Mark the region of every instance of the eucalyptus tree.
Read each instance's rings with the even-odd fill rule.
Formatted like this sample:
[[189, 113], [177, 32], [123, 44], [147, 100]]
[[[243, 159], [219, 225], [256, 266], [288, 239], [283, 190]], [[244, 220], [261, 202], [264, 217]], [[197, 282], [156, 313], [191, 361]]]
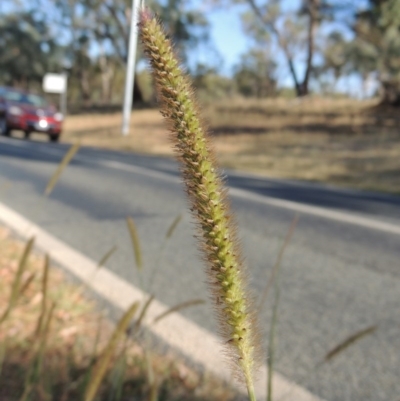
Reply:
[[236, 86], [236, 90], [241, 94], [247, 97], [252, 97], [263, 98], [269, 96], [273, 96], [276, 92], [276, 87], [277, 83], [274, 76], [276, 67], [276, 64], [267, 49], [254, 48], [241, 55], [240, 62], [235, 66], [233, 78]]
[[383, 102], [396, 105], [400, 105], [400, 0], [369, 0], [366, 7], [356, 13], [353, 28], [355, 34], [355, 38], [352, 44], [352, 50], [350, 60], [354, 70], [362, 74], [375, 73], [381, 85]]
[[319, 59], [323, 57], [324, 40], [326, 35], [326, 30], [321, 29], [322, 25], [328, 23], [334, 19], [344, 23], [343, 14], [351, 14], [355, 6], [354, 2], [346, 0], [301, 0], [289, 2], [284, 0], [213, 0], [220, 3], [239, 4], [247, 9], [243, 14], [244, 27], [247, 33], [256, 41], [257, 45], [267, 47], [275, 45], [281, 53], [287, 66], [288, 72], [292, 80], [297, 96], [306, 96], [310, 90], [310, 82], [317, 65], [321, 61], [316, 62], [317, 54]]
[[[256, 34], [257, 38], [268, 35], [273, 38], [281, 51], [286, 61], [290, 75], [293, 81], [296, 92], [298, 96], [306, 96], [309, 92], [309, 83], [312, 72], [314, 58], [316, 45], [315, 44], [317, 32], [321, 22], [325, 4], [325, 0], [302, 0], [297, 9], [285, 10], [282, 0], [266, 0], [262, 1], [252, 0], [240, 0], [249, 6], [248, 12], [244, 14], [244, 19], [246, 30], [251, 34]], [[303, 63], [302, 69], [304, 72], [302, 78], [296, 66], [300, 63]], [[264, 45], [268, 45], [267, 41]]]
[[334, 93], [337, 89], [337, 84], [340, 78], [352, 72], [350, 65], [349, 58], [352, 53], [352, 48], [351, 43], [348, 38], [345, 37], [342, 32], [338, 30], [334, 30], [328, 35], [323, 44], [321, 52], [323, 59], [322, 63], [314, 67], [313, 75], [320, 87], [320, 90], [324, 93]]
[[0, 16], [0, 78], [3, 84], [13, 85], [28, 88], [33, 84], [40, 84], [43, 76], [48, 70], [56, 71], [61, 68], [60, 62], [61, 48], [54, 40], [51, 36], [46, 24], [36, 18], [34, 14], [29, 12], [18, 12], [16, 13], [4, 14]]

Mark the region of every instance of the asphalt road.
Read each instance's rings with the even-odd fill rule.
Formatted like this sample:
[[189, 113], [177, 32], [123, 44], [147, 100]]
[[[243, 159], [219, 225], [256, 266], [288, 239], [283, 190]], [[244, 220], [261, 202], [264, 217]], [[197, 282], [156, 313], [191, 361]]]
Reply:
[[[399, 401], [400, 387], [400, 197], [345, 190], [311, 184], [267, 179], [227, 171], [233, 209], [236, 213], [245, 256], [249, 266], [251, 285], [256, 296], [262, 292], [294, 214], [299, 213], [300, 220], [282, 261], [276, 370], [328, 401]], [[40, 225], [46, 230], [93, 259], [98, 261], [114, 244], [119, 248], [107, 263], [107, 268], [136, 285], [142, 285], [162, 302], [169, 305], [195, 298], [208, 299], [205, 274], [193, 238], [194, 227], [186, 210], [186, 202], [175, 163], [169, 159], [86, 148], [82, 148], [62, 177], [49, 199], [42, 196], [48, 180], [67, 149], [66, 145], [29, 142], [13, 139], [0, 138], [0, 201]], [[137, 225], [143, 251], [144, 267], [141, 279], [135, 266], [126, 223], [126, 216], [132, 216]], [[375, 324], [379, 326], [375, 332], [361, 339], [327, 363], [321, 363], [328, 351], [354, 333]], [[182, 312], [185, 316], [211, 331], [216, 330], [208, 303]], [[269, 329], [272, 299], [271, 293], [262, 311], [261, 321], [266, 334]], [[166, 231], [173, 220], [182, 212], [184, 217], [162, 251]]]

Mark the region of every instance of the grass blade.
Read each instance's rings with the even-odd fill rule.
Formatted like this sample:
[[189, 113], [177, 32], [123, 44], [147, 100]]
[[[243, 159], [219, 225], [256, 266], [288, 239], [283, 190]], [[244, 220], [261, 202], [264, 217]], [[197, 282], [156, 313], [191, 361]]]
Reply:
[[127, 367], [126, 356], [124, 352], [118, 359], [113, 368], [112, 376], [111, 381], [111, 387], [108, 399], [108, 401], [120, 401], [121, 399], [124, 385], [124, 381], [126, 374]]
[[352, 345], [361, 339], [368, 335], [373, 333], [377, 330], [378, 326], [379, 325], [373, 325], [366, 328], [356, 332], [348, 337], [325, 355], [324, 362], [327, 362]]
[[59, 179], [64, 170], [68, 165], [80, 148], [80, 143], [76, 143], [72, 146], [71, 146], [59, 164], [56, 170], [53, 174], [48, 183], [44, 192], [44, 196], [49, 196], [53, 190]]
[[4, 364], [7, 347], [7, 337], [5, 337], [0, 343], [0, 378], [2, 373], [3, 368], [3, 364]]
[[273, 307], [273, 311], [270, 332], [269, 334], [267, 366], [268, 367], [267, 386], [267, 401], [272, 401], [273, 389], [273, 377], [275, 357], [275, 335], [277, 330], [278, 320], [278, 310], [280, 299], [280, 285], [279, 280], [276, 280], [275, 289], [275, 297]]
[[156, 380], [155, 380], [150, 387], [149, 398], [148, 396], [148, 401], [158, 401], [159, 397], [159, 386]]
[[39, 350], [37, 368], [37, 376], [38, 378], [42, 377], [42, 372], [44, 355], [47, 343], [47, 340], [54, 311], [56, 306], [56, 302], [51, 302], [51, 305], [45, 321], [44, 321], [42, 330], [40, 334], [39, 341]]
[[152, 361], [152, 359], [149, 351], [147, 347], [145, 350], [145, 357], [146, 367], [147, 379], [149, 387], [150, 387], [149, 392], [147, 399], [147, 401], [157, 401], [158, 399], [158, 395], [159, 391], [157, 381], [155, 377]]
[[139, 302], [134, 302], [131, 306], [125, 313], [120, 320], [102, 354], [98, 360], [93, 370], [90, 381], [87, 387], [84, 398], [85, 401], [93, 401], [104, 377], [107, 371], [110, 362], [120, 339], [125, 333], [129, 325], [139, 306]]
[[281, 248], [274, 266], [261, 298], [259, 308], [260, 312], [268, 295], [270, 289], [274, 284], [275, 291], [275, 295], [273, 304], [271, 325], [269, 335], [267, 356], [268, 354], [267, 363], [267, 394], [266, 401], [272, 401], [273, 391], [273, 375], [275, 364], [275, 340], [278, 322], [278, 311], [280, 300], [280, 285], [279, 276], [282, 259], [288, 245], [298, 222], [298, 217], [297, 213], [293, 219]]
[[153, 323], [155, 323], [161, 320], [169, 315], [173, 313], [189, 307], [205, 303], [205, 301], [201, 299], [196, 299], [192, 300], [186, 301], [172, 307], [166, 311], [154, 318]]
[[46, 316], [47, 308], [47, 297], [48, 279], [49, 273], [50, 259], [48, 255], [46, 253], [44, 263], [44, 267], [42, 279], [42, 292], [41, 313], [38, 322], [36, 330], [36, 335], [39, 336], [43, 330], [44, 320]]
[[26, 292], [30, 285], [33, 281], [36, 276], [36, 273], [31, 273], [20, 287], [19, 296], [21, 296]]
[[143, 307], [138, 319], [137, 320], [134, 327], [133, 332], [134, 333], [136, 333], [139, 329], [144, 318], [150, 305], [154, 299], [154, 295], [151, 295]]
[[35, 239], [33, 236], [27, 243], [19, 263], [18, 267], [12, 287], [11, 292], [10, 298], [6, 309], [3, 314], [0, 318], [0, 324], [6, 320], [14, 307], [17, 301], [20, 294], [21, 283], [22, 275], [26, 268], [28, 259], [33, 247]]
[[103, 313], [98, 317], [97, 327], [95, 339], [93, 345], [93, 349], [91, 353], [90, 364], [90, 366], [93, 366], [97, 358], [98, 345], [99, 345], [104, 317], [104, 313]]
[[80, 387], [79, 393], [82, 394], [87, 387], [90, 380], [92, 370], [94, 366], [98, 359], [97, 351], [101, 336], [103, 321], [105, 317], [102, 312], [98, 319], [97, 324], [96, 335], [93, 344], [93, 348], [90, 355], [90, 360], [87, 369], [83, 372], [82, 378], [79, 382], [79, 389]]
[[134, 221], [131, 217], [128, 217], [127, 220], [128, 229], [130, 234], [132, 245], [132, 246], [134, 253], [136, 265], [139, 270], [142, 270], [142, 256], [140, 244], [139, 239]]
[[289, 244], [293, 234], [298, 222], [299, 216], [296, 214], [293, 219], [279, 253], [268, 280], [260, 299], [259, 308], [260, 312], [265, 302], [271, 287], [273, 285], [275, 278], [278, 273], [284, 254], [288, 245]]
[[39, 382], [43, 377], [42, 373], [45, 350], [47, 343], [47, 339], [53, 314], [56, 304], [52, 302], [48, 315], [46, 316], [43, 324], [43, 328], [37, 337], [33, 346], [34, 352], [36, 353], [31, 363], [26, 376], [24, 387], [24, 391], [19, 401], [24, 401], [29, 400], [33, 390], [38, 386]]
[[148, 287], [148, 292], [151, 292], [157, 275], [159, 271], [160, 266], [160, 262], [164, 251], [169, 240], [172, 236], [183, 217], [183, 213], [178, 214], [175, 218], [171, 224], [168, 229], [161, 245], [154, 265], [153, 268], [150, 280]]
[[167, 231], [166, 235], [166, 239], [170, 239], [173, 234], [176, 228], [180, 222], [183, 216], [183, 214], [182, 213], [177, 216], [176, 217], [172, 223]]
[[109, 259], [116, 251], [118, 248], [115, 244], [110, 250], [106, 252], [106, 253], [100, 260], [97, 266], [98, 269], [104, 266], [105, 264]]

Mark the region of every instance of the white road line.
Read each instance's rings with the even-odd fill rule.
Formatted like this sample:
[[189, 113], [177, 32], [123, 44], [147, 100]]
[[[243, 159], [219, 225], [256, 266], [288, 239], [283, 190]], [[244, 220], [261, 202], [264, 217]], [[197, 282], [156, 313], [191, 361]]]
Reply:
[[323, 218], [336, 221], [359, 226], [370, 229], [384, 232], [392, 234], [400, 235], [400, 226], [393, 224], [361, 216], [334, 210], [300, 203], [256, 194], [251, 192], [236, 188], [230, 188], [230, 193], [235, 196], [245, 199], [249, 199], [263, 203], [268, 205], [290, 210]]
[[[53, 260], [88, 286], [89, 288], [116, 307], [125, 310], [135, 301], [148, 299], [149, 294], [145, 293], [105, 268], [98, 270], [96, 263], [82, 254], [61, 241], [10, 208], [0, 202], [0, 221], [11, 229], [24, 239], [35, 236], [37, 247], [50, 255]], [[163, 341], [182, 353], [195, 363], [202, 365], [205, 369], [231, 383], [244, 393], [243, 388], [232, 379], [228, 364], [224, 361], [221, 344], [217, 337], [179, 314], [172, 314], [168, 319], [164, 319], [155, 325], [151, 323], [155, 317], [166, 311], [168, 307], [155, 299], [150, 308], [143, 324]], [[277, 373], [274, 373], [274, 399], [282, 401], [325, 401]], [[267, 369], [265, 365], [260, 369], [260, 379], [256, 384], [256, 391], [259, 399], [265, 399], [266, 379]]]
[[[354, 225], [370, 229], [384, 232], [392, 234], [400, 235], [400, 226], [393, 224], [353, 214], [315, 206], [308, 205], [297, 202], [279, 199], [268, 196], [261, 195], [248, 191], [237, 188], [229, 187], [229, 193], [234, 197], [249, 200], [275, 207], [315, 216], [331, 220]], [[169, 174], [149, 169], [150, 168], [134, 166], [119, 162], [113, 161], [102, 161], [97, 163], [105, 167], [131, 172], [148, 176], [154, 178], [175, 183], [181, 183], [180, 179]]]

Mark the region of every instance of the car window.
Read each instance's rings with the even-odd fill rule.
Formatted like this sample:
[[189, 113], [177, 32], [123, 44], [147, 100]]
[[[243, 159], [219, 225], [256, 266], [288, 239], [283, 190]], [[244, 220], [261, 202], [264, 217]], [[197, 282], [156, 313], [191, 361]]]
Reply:
[[43, 107], [47, 105], [47, 103], [45, 99], [37, 95], [28, 94], [24, 96], [26, 96], [26, 100], [28, 103], [38, 107]]
[[3, 97], [9, 101], [30, 105], [37, 107], [43, 107], [47, 106], [47, 103], [45, 99], [40, 96], [32, 94], [27, 94], [19, 92], [17, 91], [7, 90], [3, 92]]

